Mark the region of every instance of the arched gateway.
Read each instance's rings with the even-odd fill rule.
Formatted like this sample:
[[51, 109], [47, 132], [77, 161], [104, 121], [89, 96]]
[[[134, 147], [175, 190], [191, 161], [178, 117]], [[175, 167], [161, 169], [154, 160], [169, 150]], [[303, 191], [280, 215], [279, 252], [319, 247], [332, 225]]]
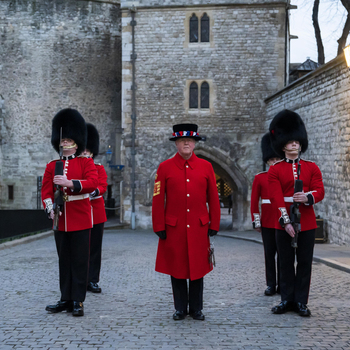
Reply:
[[208, 161], [212, 164], [215, 174], [227, 184], [232, 191], [233, 195], [232, 206], [232, 230], [242, 230], [246, 229], [247, 224], [249, 222], [249, 207], [250, 203], [248, 200], [248, 181], [242, 171], [238, 168], [237, 164], [219, 151], [205, 146], [206, 145], [200, 143], [196, 146], [195, 153], [197, 156]]

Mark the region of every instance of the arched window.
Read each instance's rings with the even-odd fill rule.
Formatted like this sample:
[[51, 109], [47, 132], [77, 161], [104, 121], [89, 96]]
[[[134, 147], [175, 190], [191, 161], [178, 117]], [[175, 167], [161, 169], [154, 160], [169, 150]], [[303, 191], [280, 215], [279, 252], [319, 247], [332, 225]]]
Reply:
[[203, 82], [201, 86], [201, 108], [209, 108], [209, 84], [207, 82]]
[[198, 18], [194, 13], [190, 19], [190, 42], [198, 42]]
[[201, 42], [209, 42], [209, 34], [210, 30], [209, 25], [209, 18], [205, 12], [201, 19]]
[[190, 108], [198, 108], [198, 86], [196, 82], [192, 82], [190, 86]]

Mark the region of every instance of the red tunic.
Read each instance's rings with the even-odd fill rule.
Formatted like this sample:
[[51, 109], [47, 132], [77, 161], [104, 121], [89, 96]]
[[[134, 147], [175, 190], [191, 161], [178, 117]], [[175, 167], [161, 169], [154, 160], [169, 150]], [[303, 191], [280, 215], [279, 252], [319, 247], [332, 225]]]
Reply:
[[104, 200], [102, 196], [106, 192], [108, 184], [107, 183], [107, 175], [103, 165], [94, 163], [96, 167], [98, 174], [98, 186], [96, 190], [98, 192], [96, 196], [91, 198], [91, 204], [93, 211], [93, 224], [99, 224], [107, 221], [106, 215], [105, 208]]
[[[92, 209], [90, 204], [89, 193], [93, 192], [98, 187], [98, 180], [96, 168], [92, 159], [80, 156], [76, 157], [68, 157], [68, 160], [63, 160], [64, 164], [64, 173], [67, 177], [68, 180], [73, 180], [74, 187], [73, 191], [67, 188], [63, 188], [63, 192], [69, 196], [67, 201], [64, 202], [63, 213], [59, 219], [59, 231], [63, 231], [68, 232], [88, 229], [92, 227], [93, 223], [92, 218]], [[41, 193], [44, 209], [48, 208], [48, 210], [54, 201], [54, 196], [55, 188], [53, 183], [53, 179], [55, 175], [55, 165], [58, 159], [52, 161], [47, 164], [42, 183], [42, 193]], [[79, 198], [79, 200], [72, 200], [75, 198]], [[80, 199], [85, 194], [84, 199]]]
[[[152, 210], [153, 231], [158, 232], [166, 229], [167, 239], [159, 240], [155, 271], [173, 276], [179, 279], [188, 279], [195, 280], [202, 277], [212, 270], [208, 258], [208, 251], [210, 244], [208, 229], [219, 231], [220, 221], [220, 206], [215, 176], [212, 166], [209, 162], [199, 158], [194, 154], [187, 161], [177, 153], [174, 157], [161, 163], [158, 169], [155, 181]], [[209, 212], [207, 207], [208, 202]]]
[[[251, 215], [254, 228], [262, 227], [267, 228], [275, 228], [276, 215], [276, 211], [274, 210], [270, 200], [268, 189], [268, 175], [267, 171], [259, 173], [255, 176], [252, 187], [251, 198]], [[259, 201], [261, 198], [261, 215], [260, 217], [259, 205]]]
[[[297, 163], [285, 158], [271, 166], [268, 172], [269, 192], [272, 203], [276, 208], [276, 216], [279, 220], [285, 210], [290, 216], [290, 207], [293, 202], [294, 186], [295, 179], [297, 179]], [[303, 182], [303, 190], [310, 202], [300, 204], [299, 209], [301, 216], [300, 220], [301, 226], [301, 231], [305, 231], [317, 228], [316, 220], [313, 205], [314, 204], [321, 201], [324, 197], [324, 189], [321, 172], [317, 165], [313, 162], [300, 159], [300, 178]], [[278, 220], [275, 221], [275, 229], [283, 229]]]

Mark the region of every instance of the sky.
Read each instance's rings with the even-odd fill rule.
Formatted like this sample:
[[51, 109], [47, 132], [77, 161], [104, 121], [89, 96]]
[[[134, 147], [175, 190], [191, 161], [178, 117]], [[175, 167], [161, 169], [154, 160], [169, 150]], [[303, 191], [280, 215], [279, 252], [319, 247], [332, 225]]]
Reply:
[[[314, 30], [312, 22], [312, 12], [314, 0], [291, 0], [291, 4], [299, 7], [295, 10], [290, 10], [290, 34], [299, 37], [291, 40], [291, 46], [290, 63], [302, 63], [308, 58], [316, 62], [318, 59], [317, 48]], [[338, 44], [337, 41], [341, 35], [346, 18], [347, 13], [339, 0], [320, 0], [320, 4], [319, 21], [323, 43], [325, 51], [325, 63], [336, 57]], [[350, 43], [348, 36], [347, 44]]]

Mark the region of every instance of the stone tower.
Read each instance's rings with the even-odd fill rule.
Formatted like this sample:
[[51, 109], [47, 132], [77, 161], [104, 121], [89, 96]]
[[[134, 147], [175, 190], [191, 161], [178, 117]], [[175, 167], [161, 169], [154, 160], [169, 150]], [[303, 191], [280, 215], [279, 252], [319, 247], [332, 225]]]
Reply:
[[121, 148], [122, 161], [124, 165], [122, 202], [126, 221], [132, 221], [134, 205], [136, 216], [135, 226], [151, 227], [151, 207], [154, 177], [159, 163], [174, 155], [176, 150], [174, 144], [168, 140], [172, 132], [172, 125], [186, 122], [199, 124], [199, 134], [207, 139], [198, 143], [195, 150], [196, 155], [211, 162], [216, 174], [219, 194], [223, 197], [233, 191], [233, 227], [237, 229], [252, 228], [249, 212], [251, 184], [255, 174], [263, 170], [260, 149], [260, 137], [264, 133], [265, 109], [264, 99], [285, 85], [286, 53], [288, 49], [288, 1], [262, 0], [152, 0], [121, 1], [123, 50], [122, 57], [122, 127], [124, 131]]
[[[35, 209], [40, 206], [40, 193], [37, 184], [45, 169], [46, 162], [58, 157], [50, 143], [52, 118], [60, 109], [69, 107], [78, 109], [87, 121], [95, 124], [100, 133], [100, 150], [106, 152], [109, 145], [115, 145], [115, 135], [121, 127], [121, 21], [119, 0], [99, 1], [58, 0], [1, 0], [0, 5], [0, 87], [0, 209]], [[114, 173], [107, 167], [112, 185]], [[96, 160], [105, 163], [106, 159], [102, 154]]]

